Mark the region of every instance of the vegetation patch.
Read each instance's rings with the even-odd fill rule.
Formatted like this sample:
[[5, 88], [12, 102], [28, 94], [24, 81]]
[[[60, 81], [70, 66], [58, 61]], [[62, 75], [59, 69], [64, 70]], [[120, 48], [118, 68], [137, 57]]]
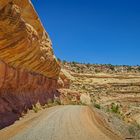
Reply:
[[135, 136], [135, 128], [132, 126], [130, 126], [128, 130], [129, 130], [130, 135]]
[[36, 104], [32, 106], [34, 107], [32, 107], [34, 112], [37, 113], [40, 109], [41, 111], [41, 107], [39, 103]]
[[111, 112], [115, 113], [119, 113], [119, 106], [120, 105], [113, 103], [111, 105]]
[[94, 107], [98, 109], [102, 109], [101, 108], [100, 104], [94, 103]]

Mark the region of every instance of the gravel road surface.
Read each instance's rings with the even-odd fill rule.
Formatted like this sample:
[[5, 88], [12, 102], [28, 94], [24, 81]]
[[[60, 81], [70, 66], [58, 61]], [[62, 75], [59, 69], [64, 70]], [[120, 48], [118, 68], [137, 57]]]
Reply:
[[[75, 106], [69, 105], [67, 106], [55, 107], [51, 109], [49, 109], [49, 111], [44, 112], [38, 117], [36, 119], [29, 123], [29, 126], [15, 134], [9, 139], [12, 140], [110, 140], [113, 138], [113, 134], [106, 134], [95, 124], [97, 123], [92, 112], [89, 107], [83, 106]], [[6, 139], [1, 139], [4, 140]]]

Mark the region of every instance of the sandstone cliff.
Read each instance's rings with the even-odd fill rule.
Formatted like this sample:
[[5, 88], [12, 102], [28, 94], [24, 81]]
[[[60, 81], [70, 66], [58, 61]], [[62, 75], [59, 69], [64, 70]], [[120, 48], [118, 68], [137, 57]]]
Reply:
[[45, 31], [35, 11], [34, 10], [32, 5], [29, 0], [0, 0], [0, 128], [4, 127], [11, 124], [20, 117], [22, 112], [25, 111], [25, 112], [38, 102], [42, 105], [46, 103], [49, 98], [53, 99], [54, 96], [57, 96], [57, 80], [59, 76], [60, 67], [53, 53], [51, 41], [48, 35]]

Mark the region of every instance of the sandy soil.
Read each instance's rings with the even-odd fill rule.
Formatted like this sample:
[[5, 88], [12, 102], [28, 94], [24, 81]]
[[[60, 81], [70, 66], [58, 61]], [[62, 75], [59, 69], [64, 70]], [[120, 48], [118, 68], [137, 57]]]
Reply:
[[94, 114], [89, 107], [83, 106], [75, 106], [69, 105], [67, 106], [53, 107], [49, 109], [41, 111], [40, 113], [37, 113], [33, 115], [30, 115], [14, 124], [14, 125], [0, 131], [0, 134], [1, 140], [9, 140], [7, 139], [14, 140], [112, 140], [110, 139], [116, 140], [114, 139], [119, 140], [119, 138], [108, 130], [103, 131], [103, 129], [100, 129], [100, 126], [96, 120], [98, 118], [95, 118]]

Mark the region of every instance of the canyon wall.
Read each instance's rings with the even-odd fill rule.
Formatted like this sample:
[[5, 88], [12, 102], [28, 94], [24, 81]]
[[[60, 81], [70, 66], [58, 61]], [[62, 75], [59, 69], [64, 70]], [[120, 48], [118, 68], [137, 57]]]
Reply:
[[46, 104], [49, 98], [53, 100], [54, 96], [59, 96], [57, 90], [57, 81], [59, 76], [60, 70], [60, 66], [55, 57], [53, 53], [51, 40], [46, 32], [43, 27], [32, 5], [29, 0], [0, 0], [0, 129], [11, 124], [20, 117], [23, 112], [25, 112], [38, 102], [42, 105]]

